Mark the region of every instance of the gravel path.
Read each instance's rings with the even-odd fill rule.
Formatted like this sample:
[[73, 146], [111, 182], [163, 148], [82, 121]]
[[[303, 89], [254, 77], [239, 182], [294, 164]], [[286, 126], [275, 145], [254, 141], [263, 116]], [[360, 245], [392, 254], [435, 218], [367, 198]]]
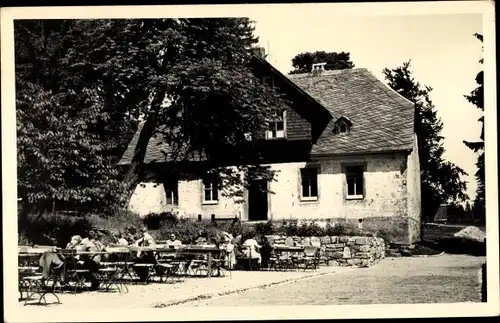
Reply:
[[480, 302], [480, 279], [479, 272], [481, 264], [485, 262], [485, 257], [478, 257], [463, 255], [453, 255], [445, 254], [437, 257], [401, 258], [388, 258], [373, 267], [342, 272], [301, 281], [294, 283], [275, 286], [222, 297], [188, 303], [179, 306], [228, 306], [313, 305], [360, 304], [384, 304], [476, 302]]

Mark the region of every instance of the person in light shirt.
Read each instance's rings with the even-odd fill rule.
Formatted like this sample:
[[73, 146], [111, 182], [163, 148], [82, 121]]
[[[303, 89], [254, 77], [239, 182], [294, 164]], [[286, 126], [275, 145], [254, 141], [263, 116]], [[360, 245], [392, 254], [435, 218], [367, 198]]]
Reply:
[[174, 247], [182, 245], [182, 242], [176, 238], [175, 234], [172, 233], [170, 236], [170, 238], [166, 241], [166, 245], [169, 246], [174, 246]]
[[257, 259], [258, 264], [260, 265], [261, 263], [261, 256], [259, 252], [259, 251], [261, 247], [253, 236], [244, 241], [244, 242], [242, 246], [243, 248], [243, 252], [246, 257], [252, 259]]
[[[137, 247], [146, 247], [156, 249], [156, 243], [153, 237], [149, 234], [148, 229], [144, 227], [141, 231], [143, 236], [136, 240], [134, 245]], [[153, 251], [143, 251], [139, 250], [137, 253], [137, 257], [135, 260], [135, 264], [152, 264], [156, 265], [157, 261], [154, 255]], [[148, 274], [149, 269], [146, 267], [141, 267], [133, 266], [133, 268], [140, 280], [142, 282], [146, 281]], [[159, 267], [155, 266], [155, 270], [159, 273]]]

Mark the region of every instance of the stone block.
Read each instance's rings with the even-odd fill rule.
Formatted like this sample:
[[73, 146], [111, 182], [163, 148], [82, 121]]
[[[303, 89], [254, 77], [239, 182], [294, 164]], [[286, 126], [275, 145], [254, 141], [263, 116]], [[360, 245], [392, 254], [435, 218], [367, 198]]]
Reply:
[[348, 241], [346, 244], [349, 246], [354, 246], [355, 245], [355, 241]]
[[339, 242], [344, 242], [344, 243], [349, 241], [349, 237], [345, 236], [341, 236], [340, 238], [339, 236]]
[[361, 259], [369, 259], [371, 257], [370, 253], [366, 252], [359, 252], [361, 253], [356, 253], [354, 256]]
[[311, 244], [311, 238], [307, 237], [303, 239], [302, 238], [301, 244], [304, 246], [310, 246]]
[[343, 253], [343, 258], [346, 259], [350, 258], [352, 257], [350, 248], [349, 247], [345, 247]]
[[332, 243], [331, 238], [328, 236], [324, 236], [323, 238], [322, 236], [320, 240], [322, 245], [327, 245]]
[[320, 238], [316, 237], [312, 237], [311, 236], [310, 241], [311, 246], [318, 247], [322, 246], [321, 245], [321, 243]]
[[336, 243], [338, 244], [334, 244], [333, 247], [336, 248], [344, 248], [345, 246], [345, 244], [341, 243]]
[[332, 236], [330, 237], [331, 243], [338, 243], [339, 241], [339, 237], [337, 236]]
[[287, 237], [284, 242], [286, 244], [284, 245], [290, 246], [294, 246], [294, 239], [291, 237]]
[[368, 238], [366, 237], [356, 237], [355, 240], [355, 244], [358, 245], [366, 245], [370, 242], [368, 242]]
[[360, 264], [358, 265], [361, 267], [369, 267], [370, 263], [369, 260], [365, 259], [362, 259]]
[[359, 246], [359, 251], [362, 252], [367, 252], [371, 250], [373, 250], [370, 252], [375, 253], [375, 248], [370, 248], [370, 246], [366, 245], [363, 245]]

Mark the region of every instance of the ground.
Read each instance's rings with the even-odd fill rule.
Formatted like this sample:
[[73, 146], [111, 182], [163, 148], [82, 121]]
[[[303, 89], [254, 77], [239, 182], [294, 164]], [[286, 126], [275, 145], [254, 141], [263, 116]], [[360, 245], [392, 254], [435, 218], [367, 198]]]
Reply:
[[478, 273], [481, 264], [485, 261], [484, 257], [477, 257], [462, 255], [449, 255], [445, 254], [437, 257], [419, 258], [398, 258], [386, 259], [380, 263], [370, 268], [347, 271], [336, 274], [321, 276], [289, 284], [282, 284], [263, 289], [253, 290], [237, 294], [183, 304], [182, 306], [231, 306], [302, 305], [372, 304], [437, 303], [480, 302], [480, 277]]
[[[223, 278], [190, 278], [179, 284], [132, 285], [128, 294], [96, 292], [87, 292], [80, 294], [64, 294], [60, 296], [62, 304], [50, 305], [51, 309], [101, 309], [122, 308], [133, 309], [172, 306], [215, 306], [304, 305], [366, 304], [370, 303], [387, 304], [395, 303], [454, 302], [480, 302], [480, 281], [479, 270], [486, 257], [444, 254], [436, 257], [401, 258], [387, 258], [370, 268], [355, 268], [323, 266], [316, 272], [253, 272], [237, 271]], [[24, 305], [17, 308], [25, 314], [43, 312], [45, 307]]]

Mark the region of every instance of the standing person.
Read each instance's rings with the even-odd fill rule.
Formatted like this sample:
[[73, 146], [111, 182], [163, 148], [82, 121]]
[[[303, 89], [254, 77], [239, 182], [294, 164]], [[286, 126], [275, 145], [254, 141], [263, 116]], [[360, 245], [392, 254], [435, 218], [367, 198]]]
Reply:
[[269, 266], [269, 259], [271, 258], [272, 248], [272, 247], [268, 239], [263, 235], [261, 239], [261, 246], [260, 250], [262, 265], [263, 268], [268, 268]]

